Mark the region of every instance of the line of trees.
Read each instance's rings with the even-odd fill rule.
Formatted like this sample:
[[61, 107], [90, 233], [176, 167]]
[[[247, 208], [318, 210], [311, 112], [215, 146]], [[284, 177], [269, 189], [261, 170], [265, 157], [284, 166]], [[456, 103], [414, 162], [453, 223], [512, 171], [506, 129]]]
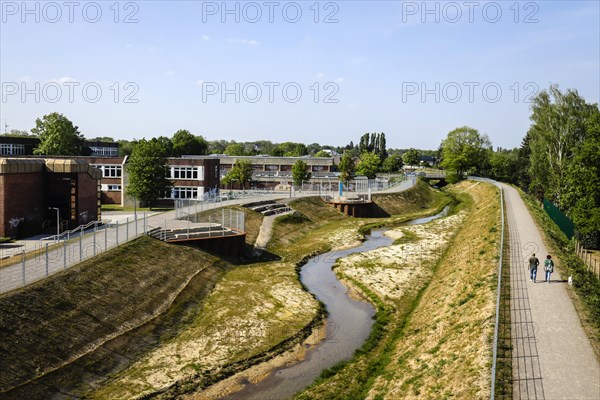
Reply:
[[554, 84], [549, 89], [541, 92], [533, 99], [531, 107], [531, 125], [519, 148], [493, 150], [489, 138], [470, 127], [462, 127], [451, 131], [442, 143], [442, 159], [441, 166], [447, 170], [451, 182], [467, 174], [476, 174], [490, 177], [500, 181], [516, 184], [539, 199], [546, 198], [552, 202], [574, 222], [580, 240], [585, 241], [588, 247], [598, 247], [600, 235], [600, 110], [597, 104], [590, 104], [575, 90], [562, 91]]

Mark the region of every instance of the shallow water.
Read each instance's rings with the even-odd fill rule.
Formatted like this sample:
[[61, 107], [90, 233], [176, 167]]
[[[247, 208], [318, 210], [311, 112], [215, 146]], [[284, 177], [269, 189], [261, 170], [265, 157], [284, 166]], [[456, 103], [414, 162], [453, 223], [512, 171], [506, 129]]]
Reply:
[[[365, 342], [371, 331], [375, 309], [370, 303], [355, 300], [349, 297], [347, 288], [337, 279], [332, 269], [335, 259], [357, 253], [364, 252], [391, 245], [393, 240], [383, 235], [385, 229], [373, 231], [359, 247], [326, 253], [312, 258], [301, 268], [300, 277], [309, 292], [313, 293], [326, 307], [328, 311], [326, 339], [307, 351], [305, 359], [290, 366], [276, 369], [265, 379], [255, 384], [247, 384], [242, 390], [225, 397], [223, 399], [240, 399], [273, 400], [288, 399], [308, 386], [320, 375], [322, 371], [352, 357], [353, 353]], [[423, 224], [447, 215], [451, 209], [449, 205], [440, 213], [429, 217], [416, 219], [405, 224], [410, 225]]]

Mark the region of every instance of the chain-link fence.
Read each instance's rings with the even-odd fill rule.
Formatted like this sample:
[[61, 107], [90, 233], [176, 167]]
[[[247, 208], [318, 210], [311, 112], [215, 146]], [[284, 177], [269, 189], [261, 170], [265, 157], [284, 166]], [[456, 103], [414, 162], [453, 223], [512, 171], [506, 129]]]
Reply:
[[53, 236], [51, 240], [40, 240], [35, 244], [33, 249], [29, 248], [26, 253], [24, 248], [12, 252], [12, 256], [5, 259], [5, 265], [0, 270], [0, 293], [4, 293], [27, 285], [31, 283], [47, 277], [140, 236], [146, 233], [147, 227], [147, 217], [145, 212], [123, 222], [108, 223], [96, 222], [89, 225], [88, 229], [80, 229], [75, 233], [71, 232], [60, 237]]

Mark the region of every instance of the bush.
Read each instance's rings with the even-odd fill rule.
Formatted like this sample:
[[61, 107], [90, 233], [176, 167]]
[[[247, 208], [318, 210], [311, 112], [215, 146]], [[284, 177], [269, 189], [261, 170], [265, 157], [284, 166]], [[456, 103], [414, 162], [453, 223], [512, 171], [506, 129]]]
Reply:
[[307, 216], [297, 211], [292, 212], [294, 213], [284, 215], [277, 218], [278, 223], [295, 224], [299, 224], [310, 221], [310, 220]]

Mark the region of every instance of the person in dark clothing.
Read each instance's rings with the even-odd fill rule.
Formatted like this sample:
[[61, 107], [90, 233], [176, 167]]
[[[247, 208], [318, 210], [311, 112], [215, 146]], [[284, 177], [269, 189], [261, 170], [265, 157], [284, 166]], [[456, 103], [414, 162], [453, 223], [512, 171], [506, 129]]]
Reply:
[[538, 258], [536, 256], [534, 252], [531, 257], [529, 259], [530, 279], [531, 281], [535, 283], [536, 279], [537, 271], [539, 264], [540, 263]]

